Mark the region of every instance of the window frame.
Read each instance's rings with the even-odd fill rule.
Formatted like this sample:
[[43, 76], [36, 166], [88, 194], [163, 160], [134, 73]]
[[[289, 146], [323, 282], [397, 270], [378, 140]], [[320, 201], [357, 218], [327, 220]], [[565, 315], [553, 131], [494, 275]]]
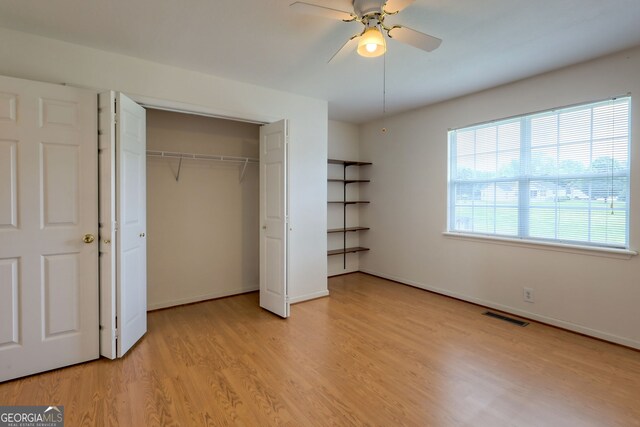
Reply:
[[[609, 252], [614, 254], [637, 255], [637, 252], [630, 250], [631, 175], [632, 145], [632, 98], [630, 93], [624, 95], [600, 100], [592, 101], [523, 114], [461, 127], [448, 130], [447, 141], [448, 146], [447, 157], [447, 230], [444, 234], [448, 236], [461, 236], [466, 238], [483, 240], [490, 239], [508, 243], [519, 242], [542, 245], [542, 247], [555, 246], [580, 250]], [[606, 243], [531, 236], [530, 223], [531, 205], [531, 182], [544, 181], [558, 182], [562, 180], [603, 178], [603, 174], [593, 173], [578, 173], [545, 177], [540, 175], [532, 174], [531, 167], [532, 148], [531, 139], [531, 119], [547, 114], [551, 115], [581, 110], [587, 107], [593, 108], [606, 102], [615, 102], [623, 98], [627, 100], [628, 107], [627, 140], [627, 164], [624, 170], [612, 170], [606, 175], [606, 179], [626, 178], [626, 207], [615, 211], [624, 212], [625, 229], [624, 244]], [[462, 131], [477, 130], [486, 127], [495, 127], [519, 121], [520, 142], [518, 159], [521, 163], [521, 172], [515, 176], [467, 180], [451, 179], [458, 174], [456, 168], [457, 150], [457, 132]], [[516, 208], [517, 212], [517, 233], [513, 235], [496, 233], [497, 224], [494, 219], [494, 233], [454, 229], [456, 221], [456, 184], [476, 185], [481, 184], [494, 184], [495, 189], [500, 182], [515, 182], [518, 186], [518, 196]], [[592, 209], [591, 197], [588, 210], [590, 219], [592, 213], [602, 209]], [[555, 147], [573, 143], [561, 143], [556, 140]], [[589, 140], [591, 150], [595, 137], [591, 136]], [[495, 154], [497, 159], [500, 151], [497, 145]], [[593, 130], [593, 116], [589, 123]], [[496, 200], [491, 207], [496, 210]], [[555, 206], [556, 217], [559, 208]], [[591, 237], [591, 228], [587, 231]], [[478, 154], [474, 151], [474, 158]]]

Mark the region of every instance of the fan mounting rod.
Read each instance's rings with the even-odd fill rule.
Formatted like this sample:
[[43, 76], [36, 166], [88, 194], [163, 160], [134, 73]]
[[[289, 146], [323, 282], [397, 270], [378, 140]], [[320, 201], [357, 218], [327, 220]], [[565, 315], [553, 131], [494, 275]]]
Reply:
[[359, 17], [363, 18], [368, 15], [376, 13], [380, 13], [383, 9], [386, 2], [385, 0], [353, 0], [353, 6], [355, 14]]

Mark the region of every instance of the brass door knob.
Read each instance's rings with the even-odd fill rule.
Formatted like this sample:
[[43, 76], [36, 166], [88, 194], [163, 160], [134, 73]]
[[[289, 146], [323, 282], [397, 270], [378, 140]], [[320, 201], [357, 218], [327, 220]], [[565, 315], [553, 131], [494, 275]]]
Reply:
[[95, 238], [95, 236], [91, 234], [85, 234], [83, 237], [83, 242], [87, 244], [94, 242]]

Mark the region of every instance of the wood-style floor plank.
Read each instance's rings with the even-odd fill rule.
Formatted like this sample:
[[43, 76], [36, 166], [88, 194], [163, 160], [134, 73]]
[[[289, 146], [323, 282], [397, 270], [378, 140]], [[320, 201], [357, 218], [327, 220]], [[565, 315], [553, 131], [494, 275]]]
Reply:
[[258, 308], [258, 295], [254, 293], [149, 313], [149, 332], [123, 359], [114, 361], [104, 359], [0, 384], [0, 405], [64, 405], [68, 426], [324, 426], [328, 425], [423, 426], [640, 426], [640, 352], [532, 322], [525, 329], [481, 315], [483, 308], [363, 274], [353, 274], [330, 279], [331, 297], [294, 305], [291, 318], [286, 321]]

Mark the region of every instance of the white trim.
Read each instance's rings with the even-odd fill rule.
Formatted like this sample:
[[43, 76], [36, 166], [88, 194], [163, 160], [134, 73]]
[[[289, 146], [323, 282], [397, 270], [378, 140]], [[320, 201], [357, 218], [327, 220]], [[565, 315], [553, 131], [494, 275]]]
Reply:
[[360, 269], [361, 272], [366, 273], [383, 278], [412, 286], [442, 295], [449, 296], [464, 301], [499, 310], [504, 312], [568, 330], [614, 343], [640, 350], [640, 341], [636, 341], [583, 326], [562, 320], [534, 313], [509, 306], [504, 305], [450, 291], [440, 288], [405, 279], [399, 277], [370, 270]]
[[154, 303], [147, 306], [147, 311], [149, 311], [176, 306], [213, 299], [236, 295], [260, 290], [259, 289], [259, 285], [254, 285], [245, 288], [226, 290], [189, 297]]
[[324, 297], [329, 296], [329, 290], [325, 290], [321, 291], [318, 291], [313, 293], [300, 296], [291, 298], [289, 298], [289, 304], [294, 304], [306, 301]]
[[621, 259], [631, 259], [631, 257], [638, 255], [637, 251], [622, 249], [611, 248], [569, 244], [553, 242], [501, 237], [486, 235], [452, 232], [443, 232], [442, 234], [446, 237], [454, 238], [463, 240], [480, 241], [484, 241], [488, 243], [523, 247], [541, 250], [556, 251], [602, 257]]
[[358, 272], [361, 271], [359, 268], [355, 267], [349, 269], [349, 268], [333, 274], [329, 274], [327, 277], [327, 278], [338, 277], [340, 276]]
[[583, 107], [588, 105], [615, 101], [621, 98], [631, 98], [632, 94], [631, 92], [627, 92], [626, 94], [605, 98], [598, 100], [581, 102], [558, 107], [550, 108], [519, 114], [498, 119], [489, 120], [455, 128], [449, 128], [447, 132], [456, 132], [464, 129], [481, 127], [499, 122], [520, 119], [524, 117], [553, 112], [560, 110], [564, 110]]
[[148, 108], [173, 112], [183, 113], [243, 122], [257, 124], [261, 125], [274, 122], [279, 119], [263, 115], [243, 113], [219, 108], [212, 108], [200, 105], [150, 97], [141, 95], [127, 93], [128, 96], [145, 108]]

